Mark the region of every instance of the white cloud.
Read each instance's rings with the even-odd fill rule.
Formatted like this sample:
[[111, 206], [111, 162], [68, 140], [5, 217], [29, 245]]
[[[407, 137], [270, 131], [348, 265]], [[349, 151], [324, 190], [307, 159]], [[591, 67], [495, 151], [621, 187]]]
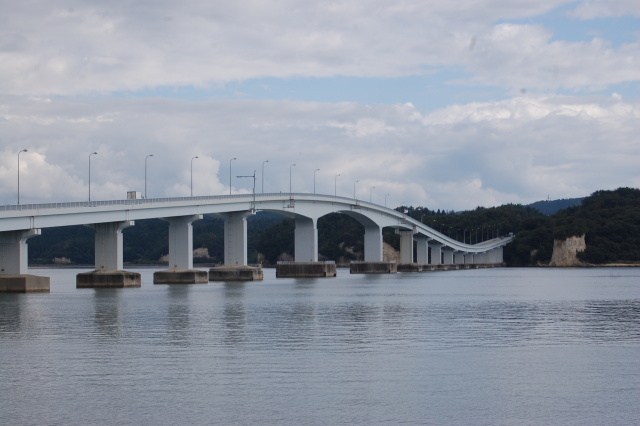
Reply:
[[[602, 40], [580, 43], [550, 42], [550, 31], [534, 25], [494, 24], [499, 21], [536, 17], [571, 2], [561, 0], [512, 2], [507, 0], [465, 1], [461, 2], [400, 0], [394, 2], [378, 1], [303, 2], [299, 1], [267, 2], [251, 0], [230, 3], [191, 1], [178, 2], [156, 1], [151, 8], [126, 1], [95, 2], [78, 0], [70, 2], [49, 0], [14, 4], [0, 11], [0, 94], [58, 94], [65, 95], [135, 91], [148, 88], [176, 86], [206, 87], [261, 77], [328, 77], [342, 75], [368, 77], [392, 77], [426, 74], [449, 67], [467, 67], [476, 74], [471, 81], [477, 84], [503, 84], [513, 89], [588, 88], [638, 78], [638, 43], [614, 49]], [[602, 2], [580, 4], [576, 10], [605, 8]]]
[[[379, 203], [387, 192], [389, 202], [457, 210], [513, 202], [532, 202], [550, 195], [558, 198], [589, 195], [594, 190], [637, 185], [637, 165], [640, 161], [640, 106], [604, 96], [587, 100], [574, 97], [525, 96], [500, 102], [477, 103], [447, 107], [416, 120], [416, 110], [405, 106], [256, 101], [227, 101], [195, 103], [186, 101], [125, 99], [104, 101], [60, 99], [47, 103], [27, 100], [0, 104], [3, 140], [9, 141], [0, 160], [0, 202], [13, 204], [16, 194], [17, 152], [25, 147], [30, 151], [21, 157], [21, 197], [25, 203], [87, 199], [88, 155], [95, 150], [99, 154], [92, 157], [92, 199], [122, 199], [128, 190], [144, 191], [144, 157], [150, 153], [148, 176], [150, 197], [190, 195], [190, 161], [193, 156], [194, 195], [229, 193], [229, 159], [237, 157], [232, 166], [232, 191], [247, 193], [252, 191], [252, 179], [235, 178], [256, 172], [258, 193], [262, 186], [262, 161], [269, 160], [265, 165], [265, 191], [288, 192], [290, 164], [297, 164], [292, 170], [292, 186], [296, 192], [312, 192], [315, 168], [317, 192], [352, 196], [354, 181], [359, 198], [368, 199], [372, 186]], [[356, 138], [352, 129], [385, 129], [360, 133]]]

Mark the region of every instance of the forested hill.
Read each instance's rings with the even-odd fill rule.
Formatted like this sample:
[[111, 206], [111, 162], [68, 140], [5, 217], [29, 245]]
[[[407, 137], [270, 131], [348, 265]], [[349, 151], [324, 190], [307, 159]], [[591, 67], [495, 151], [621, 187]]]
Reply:
[[575, 198], [555, 200], [548, 200], [538, 201], [528, 205], [530, 207], [535, 209], [548, 216], [556, 213], [559, 211], [567, 208], [581, 205], [584, 199], [584, 197], [580, 198]]
[[518, 265], [547, 264], [551, 257], [554, 239], [562, 240], [572, 236], [585, 236], [586, 250], [578, 254], [578, 259], [591, 264], [624, 263], [640, 263], [640, 189], [628, 188], [621, 188], [611, 191], [598, 191], [583, 200], [581, 205], [567, 208], [553, 215], [535, 220], [525, 224], [517, 233], [516, 240], [505, 249], [505, 258], [510, 265]]

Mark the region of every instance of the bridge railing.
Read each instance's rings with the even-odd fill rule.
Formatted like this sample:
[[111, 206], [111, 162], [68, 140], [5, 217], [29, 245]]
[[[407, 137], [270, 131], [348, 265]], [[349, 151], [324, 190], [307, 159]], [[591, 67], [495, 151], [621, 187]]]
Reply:
[[[117, 206], [118, 205], [131, 206], [160, 203], [181, 202], [206, 201], [219, 201], [244, 198], [253, 199], [253, 194], [233, 194], [231, 195], [218, 195], [187, 197], [177, 197], [128, 199], [97, 201], [64, 202], [52, 203], [24, 204], [8, 205], [0, 206], [0, 212], [15, 212], [39, 210], [50, 209], [59, 209], [85, 207]], [[357, 204], [361, 203], [362, 201], [344, 197], [320, 194], [300, 193], [273, 193], [255, 194], [255, 199], [274, 197], [287, 197], [291, 198], [300, 197], [318, 196], [331, 198], [339, 200], [346, 200], [353, 201]]]

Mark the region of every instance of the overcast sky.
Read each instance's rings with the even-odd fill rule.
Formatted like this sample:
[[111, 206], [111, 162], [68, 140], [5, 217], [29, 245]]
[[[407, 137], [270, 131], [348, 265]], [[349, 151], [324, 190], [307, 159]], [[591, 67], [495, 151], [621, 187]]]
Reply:
[[252, 192], [253, 179], [235, 177], [256, 174], [256, 192], [314, 192], [355, 197], [395, 207], [401, 204], [451, 210], [585, 196], [597, 190], [640, 185], [640, 9], [637, 0], [564, 1], [560, 0], [341, 0], [337, 1], [87, 0], [0, 0], [0, 204], [16, 204], [19, 184], [21, 204], [88, 200], [90, 167], [92, 200], [123, 199], [128, 191], [144, 192], [147, 163], [147, 197], [225, 194], [231, 193]]

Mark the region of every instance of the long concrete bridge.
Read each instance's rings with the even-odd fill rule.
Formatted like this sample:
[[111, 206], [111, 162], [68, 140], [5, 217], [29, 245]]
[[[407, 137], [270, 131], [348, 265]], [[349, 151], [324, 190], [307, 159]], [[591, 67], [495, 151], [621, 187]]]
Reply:
[[42, 228], [76, 225], [86, 225], [95, 228], [95, 271], [123, 271], [122, 229], [135, 225], [136, 220], [161, 218], [169, 222], [169, 266], [175, 270], [193, 270], [193, 223], [208, 214], [224, 218], [224, 265], [229, 266], [247, 266], [247, 217], [259, 210], [274, 212], [293, 218], [295, 222], [295, 262], [318, 262], [318, 241], [317, 220], [331, 212], [349, 215], [364, 226], [364, 262], [383, 262], [382, 230], [386, 227], [395, 228], [400, 235], [401, 264], [414, 264], [414, 244], [416, 248], [415, 256], [418, 264], [499, 264], [503, 262], [502, 249], [512, 237], [498, 238], [471, 245], [453, 239], [396, 210], [375, 204], [345, 197], [300, 193], [273, 193], [236, 195], [78, 202], [0, 206], [0, 277], [27, 274], [28, 264], [27, 239], [41, 234]]

